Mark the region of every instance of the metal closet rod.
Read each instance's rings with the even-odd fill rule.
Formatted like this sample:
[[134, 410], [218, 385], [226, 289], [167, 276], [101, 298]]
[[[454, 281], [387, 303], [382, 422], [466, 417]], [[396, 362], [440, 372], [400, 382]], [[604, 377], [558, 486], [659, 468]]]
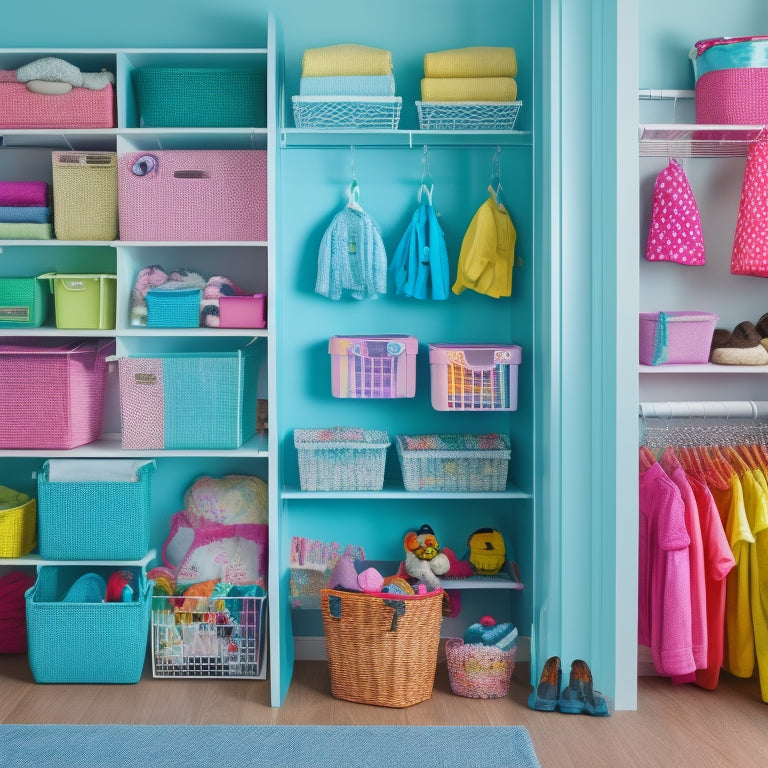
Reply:
[[679, 401], [657, 402], [640, 402], [639, 407], [639, 416], [643, 418], [702, 418], [725, 419], [748, 419], [759, 420], [768, 419], [768, 401], [762, 401], [741, 400], [739, 401]]

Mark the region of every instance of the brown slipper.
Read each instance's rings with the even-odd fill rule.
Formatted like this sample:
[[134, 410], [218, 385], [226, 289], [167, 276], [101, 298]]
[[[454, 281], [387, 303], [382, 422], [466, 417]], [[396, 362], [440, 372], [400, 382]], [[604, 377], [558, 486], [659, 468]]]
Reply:
[[721, 329], [717, 329], [713, 335], [712, 350], [710, 359], [713, 364], [726, 365], [768, 365], [768, 349], [761, 344], [762, 339], [760, 334], [752, 323], [747, 320], [736, 326], [728, 338], [721, 333]]

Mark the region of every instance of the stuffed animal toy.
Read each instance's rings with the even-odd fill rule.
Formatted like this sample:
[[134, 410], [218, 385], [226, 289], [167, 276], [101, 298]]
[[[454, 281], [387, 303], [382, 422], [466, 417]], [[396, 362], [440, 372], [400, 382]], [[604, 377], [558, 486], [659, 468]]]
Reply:
[[493, 575], [499, 572], [506, 559], [506, 552], [503, 538], [498, 530], [490, 528], [481, 528], [472, 533], [468, 539], [469, 555], [469, 561], [479, 575]]
[[406, 553], [405, 567], [408, 575], [424, 582], [431, 591], [440, 587], [440, 583], [437, 577], [446, 574], [450, 568], [450, 561], [444, 553], [440, 552], [438, 540], [432, 528], [428, 525], [423, 525], [416, 531], [409, 531], [404, 538], [404, 546]]

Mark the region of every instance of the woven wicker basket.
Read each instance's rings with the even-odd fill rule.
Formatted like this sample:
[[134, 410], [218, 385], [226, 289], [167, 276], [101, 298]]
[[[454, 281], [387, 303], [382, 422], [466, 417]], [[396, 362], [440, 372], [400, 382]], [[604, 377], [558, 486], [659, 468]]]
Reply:
[[517, 645], [506, 651], [495, 647], [471, 643], [466, 645], [460, 638], [451, 638], [446, 641], [446, 656], [451, 688], [456, 695], [472, 698], [500, 698], [507, 695], [517, 649]]
[[111, 241], [118, 237], [117, 155], [113, 152], [52, 152], [52, 169], [54, 212], [54, 228], [57, 240], [98, 240]]
[[[0, 509], [0, 557], [7, 558], [21, 557], [32, 551], [36, 544], [36, 499], [30, 499], [18, 506]], [[18, 494], [10, 489], [0, 486], [0, 503], [17, 498]]]
[[[325, 589], [321, 593], [321, 607], [333, 695], [339, 699], [380, 706], [407, 707], [429, 699], [432, 694], [436, 670], [442, 612], [442, 592], [438, 591], [422, 596], [383, 596]], [[395, 600], [405, 607], [402, 615], [392, 604]]]

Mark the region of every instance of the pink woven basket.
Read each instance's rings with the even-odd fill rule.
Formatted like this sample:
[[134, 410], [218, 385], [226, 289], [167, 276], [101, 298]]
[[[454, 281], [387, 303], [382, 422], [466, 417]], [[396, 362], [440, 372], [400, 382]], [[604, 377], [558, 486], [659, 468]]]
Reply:
[[262, 150], [166, 150], [154, 152], [134, 152], [121, 155], [118, 160], [119, 239], [139, 241], [265, 241], [267, 237], [267, 171], [266, 152]]
[[449, 638], [446, 642], [446, 655], [451, 689], [457, 695], [470, 698], [501, 698], [507, 695], [514, 668], [517, 646], [504, 650], [491, 646], [485, 646], [481, 644], [466, 644], [459, 638]]
[[114, 352], [114, 341], [82, 341], [63, 345], [54, 339], [31, 339], [21, 344], [0, 344], [0, 448], [24, 449], [28, 448], [69, 449], [91, 442], [100, 436], [103, 422], [103, 404], [107, 365], [106, 357]]
[[0, 128], [21, 129], [48, 128], [107, 128], [115, 126], [114, 91], [111, 83], [99, 91], [81, 87], [75, 87], [66, 94], [52, 95], [37, 94], [29, 91], [24, 83], [0, 82]]

